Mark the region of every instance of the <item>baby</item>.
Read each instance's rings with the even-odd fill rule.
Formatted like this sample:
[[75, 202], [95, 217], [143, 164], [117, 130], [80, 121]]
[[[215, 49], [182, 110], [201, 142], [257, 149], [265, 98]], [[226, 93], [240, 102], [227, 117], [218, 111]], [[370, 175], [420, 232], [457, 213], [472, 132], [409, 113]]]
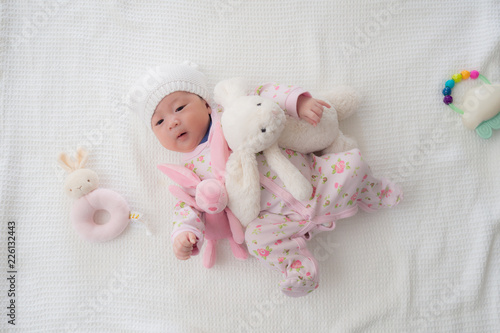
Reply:
[[[372, 176], [369, 166], [365, 163], [357, 149], [337, 154], [329, 154], [319, 157], [312, 154], [305, 155], [287, 149], [282, 152], [311, 181], [314, 191], [310, 200], [303, 202], [295, 201], [288, 195], [283, 195], [283, 184], [274, 175], [261, 154], [258, 159], [260, 173], [268, 176], [269, 181], [264, 183], [261, 195], [261, 214], [246, 227], [245, 241], [250, 253], [266, 265], [281, 272], [285, 277], [279, 284], [282, 291], [289, 296], [295, 297], [306, 295], [318, 287], [319, 278], [317, 262], [307, 249], [306, 242], [316, 233], [334, 228], [336, 220], [354, 215], [359, 207], [366, 211], [374, 211], [383, 207], [391, 207], [399, 203], [403, 193], [396, 185], [384, 179], [377, 179]], [[140, 115], [165, 149], [183, 153], [182, 162], [202, 179], [215, 178], [209, 158], [214, 126], [219, 126], [221, 107], [211, 107], [205, 76], [192, 63], [186, 62], [180, 65], [162, 66], [149, 71], [131, 89], [129, 95], [130, 106]], [[255, 94], [275, 100], [288, 115], [299, 118], [315, 125], [321, 120], [324, 107], [331, 108], [327, 102], [314, 98], [300, 87], [271, 84], [266, 84], [256, 89]], [[174, 210], [174, 228], [172, 235], [174, 255], [181, 260], [186, 260], [199, 253], [204, 237], [203, 213], [179, 201]]]

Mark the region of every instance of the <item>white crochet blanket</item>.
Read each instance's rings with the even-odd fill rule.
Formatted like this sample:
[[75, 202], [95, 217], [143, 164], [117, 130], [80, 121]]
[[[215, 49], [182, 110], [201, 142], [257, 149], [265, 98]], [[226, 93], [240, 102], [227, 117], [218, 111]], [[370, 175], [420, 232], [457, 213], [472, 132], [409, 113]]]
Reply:
[[[500, 130], [486, 141], [462, 126], [460, 116], [442, 103], [444, 82], [458, 71], [477, 69], [492, 82], [500, 82], [500, 3], [494, 0], [469, 2], [451, 1], [244, 1], [237, 0], [199, 1], [84, 1], [50, 0], [28, 2], [11, 0], [1, 4], [1, 56], [0, 269], [0, 331], [16, 329], [26, 332], [385, 332], [500, 332]], [[404, 187], [405, 199], [398, 207], [371, 215], [363, 212], [338, 223], [337, 230], [317, 236], [309, 245], [321, 264], [321, 288], [303, 299], [286, 298], [276, 289], [280, 274], [267, 269], [252, 258], [243, 263], [233, 258], [226, 241], [220, 243], [216, 266], [209, 271], [202, 266], [200, 256], [181, 263], [172, 254], [170, 215], [174, 202], [166, 187], [171, 183], [156, 168], [156, 163], [176, 163], [178, 156], [163, 149], [122, 101], [131, 83], [149, 65], [195, 61], [208, 77], [211, 90], [218, 80], [244, 75], [254, 83], [276, 81], [300, 85], [313, 92], [336, 85], [353, 85], [364, 97], [358, 113], [343, 124], [345, 132], [355, 136], [375, 175], [392, 177]], [[88, 166], [100, 175], [102, 186], [122, 194], [133, 209], [144, 214], [154, 234], [148, 238], [142, 225], [131, 225], [121, 236], [107, 243], [95, 244], [80, 240], [69, 221], [71, 202], [61, 190], [66, 173], [55, 162], [59, 152], [73, 153], [80, 144], [86, 146], [90, 154]], [[9, 268], [8, 244], [9, 221], [15, 222], [15, 265]], [[452, 93], [459, 105], [465, 90], [480, 84], [470, 79], [458, 84]], [[15, 326], [9, 324], [10, 302], [15, 301]]]

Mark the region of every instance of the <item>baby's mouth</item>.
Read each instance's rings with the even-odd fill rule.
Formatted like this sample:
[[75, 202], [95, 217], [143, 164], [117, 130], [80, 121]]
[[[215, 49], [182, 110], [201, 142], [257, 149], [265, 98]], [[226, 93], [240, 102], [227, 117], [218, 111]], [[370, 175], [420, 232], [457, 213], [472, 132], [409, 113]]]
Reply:
[[186, 134], [188, 133], [186, 132], [182, 132], [184, 133], [179, 134], [177, 138], [181, 138], [182, 137]]

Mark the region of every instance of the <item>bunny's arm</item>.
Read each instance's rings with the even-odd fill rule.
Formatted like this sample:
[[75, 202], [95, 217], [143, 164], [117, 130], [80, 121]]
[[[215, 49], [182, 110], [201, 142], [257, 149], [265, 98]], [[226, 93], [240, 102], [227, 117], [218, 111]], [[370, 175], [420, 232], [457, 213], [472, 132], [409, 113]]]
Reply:
[[297, 105], [298, 97], [303, 94], [308, 97], [312, 97], [310, 93], [306, 91], [302, 88], [298, 86], [286, 85], [282, 85], [275, 83], [265, 83], [257, 88], [255, 91], [255, 94], [267, 98], [271, 99], [277, 102], [282, 109], [290, 116], [297, 118], [299, 118], [298, 116]]

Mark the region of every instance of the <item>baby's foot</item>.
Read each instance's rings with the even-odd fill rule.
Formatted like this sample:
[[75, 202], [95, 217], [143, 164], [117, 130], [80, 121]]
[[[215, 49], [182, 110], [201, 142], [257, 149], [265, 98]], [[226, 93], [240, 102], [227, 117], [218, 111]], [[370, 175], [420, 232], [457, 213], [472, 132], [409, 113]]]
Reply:
[[292, 263], [287, 269], [285, 273], [285, 279], [280, 282], [279, 285], [284, 294], [291, 297], [299, 297], [304, 296], [313, 291], [319, 286], [316, 265], [313, 261], [308, 258], [303, 257], [303, 258], [295, 260]]
[[382, 183], [382, 187], [377, 194], [379, 201], [379, 206], [386, 207], [392, 207], [396, 205], [400, 202], [403, 197], [403, 193], [400, 187], [396, 184], [386, 179], [381, 179]]
[[[381, 208], [388, 208], [396, 206], [403, 198], [403, 192], [400, 186], [394, 183], [389, 180], [382, 178], [379, 183], [372, 183], [368, 182], [366, 184], [367, 186], [362, 189], [360, 194], [357, 200], [359, 201], [359, 207], [368, 212], [373, 212]], [[376, 184], [375, 188], [374, 184]]]

